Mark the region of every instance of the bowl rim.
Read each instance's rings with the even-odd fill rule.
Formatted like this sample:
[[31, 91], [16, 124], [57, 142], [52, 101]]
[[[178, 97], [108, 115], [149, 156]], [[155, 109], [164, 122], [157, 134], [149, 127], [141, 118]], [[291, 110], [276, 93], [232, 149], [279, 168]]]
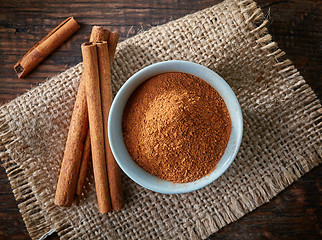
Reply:
[[[125, 82], [116, 95], [110, 109], [108, 124], [108, 136], [111, 150], [117, 163], [126, 175], [138, 184], [150, 190], [161, 193], [168, 194], [175, 194], [192, 192], [208, 185], [217, 179], [227, 170], [234, 160], [237, 154], [241, 144], [243, 129], [243, 119], [241, 109], [237, 98], [233, 91], [223, 78], [213, 71], [208, 68], [196, 63], [180, 60], [172, 60], [155, 63], [140, 70], [134, 74]], [[193, 182], [185, 183], [174, 183], [157, 177], [147, 172], [142, 168], [131, 158], [123, 141], [122, 122], [123, 111], [129, 97], [138, 86], [153, 76], [167, 72], [183, 72], [197, 76], [212, 86], [218, 92], [225, 102], [231, 116], [232, 126], [231, 134], [224, 154], [219, 161], [215, 169], [209, 174]]]

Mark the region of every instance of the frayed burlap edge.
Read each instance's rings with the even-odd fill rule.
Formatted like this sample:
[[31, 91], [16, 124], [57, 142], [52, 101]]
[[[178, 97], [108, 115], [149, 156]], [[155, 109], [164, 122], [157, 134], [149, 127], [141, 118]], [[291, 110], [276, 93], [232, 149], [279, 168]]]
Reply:
[[1, 113], [0, 117], [1, 121], [0, 122], [0, 158], [2, 162], [2, 165], [5, 169], [15, 198], [18, 203], [18, 206], [21, 214], [31, 238], [38, 239], [42, 236], [44, 232], [47, 232], [51, 230], [52, 223], [47, 219], [45, 217], [46, 215], [41, 208], [29, 182], [24, 170], [22, 166], [20, 166], [10, 157], [10, 153], [8, 149], [19, 141], [14, 135], [11, 135], [10, 129], [8, 123], [5, 119], [6, 115]]
[[[32, 239], [38, 239], [45, 233], [53, 229], [55, 229], [61, 237], [67, 239], [77, 235], [75, 231], [63, 217], [54, 208], [48, 211], [54, 211], [50, 215], [55, 217], [52, 221], [42, 209], [40, 200], [36, 198], [32, 187], [28, 180], [27, 175], [23, 166], [18, 166], [10, 155], [10, 148], [19, 143], [19, 139], [16, 138], [10, 130], [6, 116], [7, 112], [3, 106], [0, 115], [0, 158], [6, 170], [15, 197], [29, 233]], [[241, 195], [239, 199], [230, 198], [230, 202], [234, 203], [229, 206], [225, 206], [227, 217], [217, 214], [213, 216], [208, 215], [208, 222], [196, 222], [194, 226], [188, 228], [186, 233], [179, 233], [178, 237], [182, 239], [188, 238], [193, 239], [206, 238], [226, 225], [238, 219], [271, 199], [288, 186], [304, 174], [316, 166], [321, 163], [322, 153], [321, 149], [316, 146], [315, 150], [317, 154], [313, 154], [309, 152], [305, 152], [306, 158], [301, 157], [298, 162], [289, 165], [280, 169], [279, 173], [274, 174], [273, 178], [267, 176], [266, 184], [258, 187], [258, 191], [252, 191], [250, 195]], [[291, 81], [296, 84], [297, 90], [302, 92], [305, 97], [305, 103], [307, 106], [307, 110], [316, 124], [318, 129], [321, 129], [322, 124], [321, 120], [322, 116], [321, 105], [311, 88], [306, 84], [304, 80], [290, 60], [284, 58], [285, 53], [277, 47], [276, 43], [272, 41], [272, 36], [267, 33], [267, 27], [268, 22], [264, 17], [263, 13], [256, 3], [250, 0], [246, 0], [238, 3], [246, 20], [245, 23], [249, 29], [249, 33], [253, 35], [257, 42], [262, 45], [261, 49], [266, 52], [268, 57], [274, 57], [275, 61], [275, 67], [279, 69], [279, 73], [284, 74], [284, 81]], [[28, 92], [31, 94], [35, 89]], [[53, 222], [57, 222], [54, 226]]]
[[[27, 173], [27, 168], [22, 165], [18, 165], [15, 160], [11, 158], [10, 149], [20, 144], [20, 139], [15, 135], [13, 131], [10, 131], [8, 116], [9, 116], [10, 112], [9, 108], [10, 102], [0, 107], [0, 158], [2, 165], [5, 169], [15, 198], [18, 203], [19, 209], [29, 234], [32, 239], [40, 239], [47, 234], [51, 234], [53, 230], [58, 231], [60, 236], [71, 232], [72, 228], [70, 224], [57, 212], [55, 216], [52, 222], [46, 211], [40, 206], [48, 200], [46, 199], [41, 200], [36, 198], [37, 195], [29, 179], [30, 174]], [[37, 94], [39, 88], [35, 88], [14, 100], [16, 101], [22, 101], [30, 95]], [[79, 64], [65, 71], [64, 74], [71, 75], [76, 69], [78, 70], [82, 69], [82, 63]], [[48, 85], [49, 81], [40, 85]], [[55, 82], [60, 81], [59, 77]], [[32, 171], [29, 168], [28, 171]]]

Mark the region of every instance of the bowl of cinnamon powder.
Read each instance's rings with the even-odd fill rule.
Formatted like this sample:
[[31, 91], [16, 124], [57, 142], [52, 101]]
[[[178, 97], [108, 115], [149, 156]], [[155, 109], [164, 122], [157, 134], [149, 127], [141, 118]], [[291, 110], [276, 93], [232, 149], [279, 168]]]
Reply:
[[111, 149], [116, 160], [122, 170], [134, 181], [144, 187], [153, 191], [169, 194], [185, 193], [197, 190], [206, 186], [214, 181], [224, 173], [233, 161], [240, 147], [243, 129], [243, 123], [241, 109], [237, 99], [231, 88], [218, 74], [203, 66], [192, 62], [173, 60], [153, 64], [141, 70], [128, 79], [118, 92], [112, 104], [109, 116], [108, 131]]

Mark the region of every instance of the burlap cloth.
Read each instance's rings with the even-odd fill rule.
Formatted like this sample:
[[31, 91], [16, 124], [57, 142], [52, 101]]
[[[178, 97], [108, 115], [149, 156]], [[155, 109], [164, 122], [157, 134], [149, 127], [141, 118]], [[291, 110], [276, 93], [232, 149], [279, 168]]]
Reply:
[[217, 181], [202, 189], [189, 194], [171, 195], [160, 194], [144, 189], [125, 176], [123, 180], [126, 204], [123, 210], [103, 215], [98, 213], [93, 178], [90, 176], [87, 196], [78, 207], [61, 208], [53, 204], [55, 190], [74, 101], [82, 69], [82, 63], [50, 79], [40, 86], [19, 97], [0, 109], [1, 147], [1, 159], [6, 170], [22, 215], [31, 237], [35, 240], [50, 230], [56, 230], [62, 239], [195, 239], [204, 238], [268, 201], [286, 187], [321, 162], [321, 105], [311, 89], [305, 82], [291, 62], [283, 57], [284, 52], [277, 48], [266, 28], [267, 21], [263, 18], [263, 14], [253, 1], [228, 1], [142, 33], [119, 44], [113, 68], [114, 94], [130, 76], [147, 65], [165, 60], [180, 59], [198, 63], [217, 71], [230, 85], [236, 94], [241, 105], [244, 118], [244, 133], [241, 148], [233, 164]]

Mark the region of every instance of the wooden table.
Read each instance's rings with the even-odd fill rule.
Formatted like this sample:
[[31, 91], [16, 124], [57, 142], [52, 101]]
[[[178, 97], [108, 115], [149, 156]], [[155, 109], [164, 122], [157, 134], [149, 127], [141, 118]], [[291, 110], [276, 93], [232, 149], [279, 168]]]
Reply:
[[[221, 1], [199, 0], [166, 0], [162, 1], [152, 0], [121, 1], [117, 0], [107, 2], [95, 0], [91, 2], [87, 0], [69, 1], [56, 0], [48, 2], [41, 0], [28, 1], [2, 0], [0, 4], [0, 57], [0, 105], [13, 99], [45, 81], [47, 77], [54, 75], [81, 61], [80, 44], [87, 40], [93, 25], [101, 25], [117, 31], [121, 34], [121, 40], [134, 35], [141, 31], [213, 5]], [[321, 239], [321, 203], [321, 183], [322, 167], [319, 166], [289, 187], [270, 202], [252, 212], [236, 222], [227, 226], [208, 239]], [[321, 1], [311, 0], [292, 0], [288, 1], [278, 0], [258, 0], [271, 22], [269, 29], [275, 40], [293, 62], [321, 100], [322, 92], [321, 70], [322, 48], [321, 42], [322, 26], [322, 6]], [[22, 57], [24, 53], [62, 20], [69, 16], [74, 16], [81, 24], [81, 29], [71, 39], [52, 54], [25, 79], [17, 79], [12, 66]], [[0, 239], [30, 239], [12, 193], [4, 168], [0, 166]], [[56, 234], [48, 239], [59, 239]]]

